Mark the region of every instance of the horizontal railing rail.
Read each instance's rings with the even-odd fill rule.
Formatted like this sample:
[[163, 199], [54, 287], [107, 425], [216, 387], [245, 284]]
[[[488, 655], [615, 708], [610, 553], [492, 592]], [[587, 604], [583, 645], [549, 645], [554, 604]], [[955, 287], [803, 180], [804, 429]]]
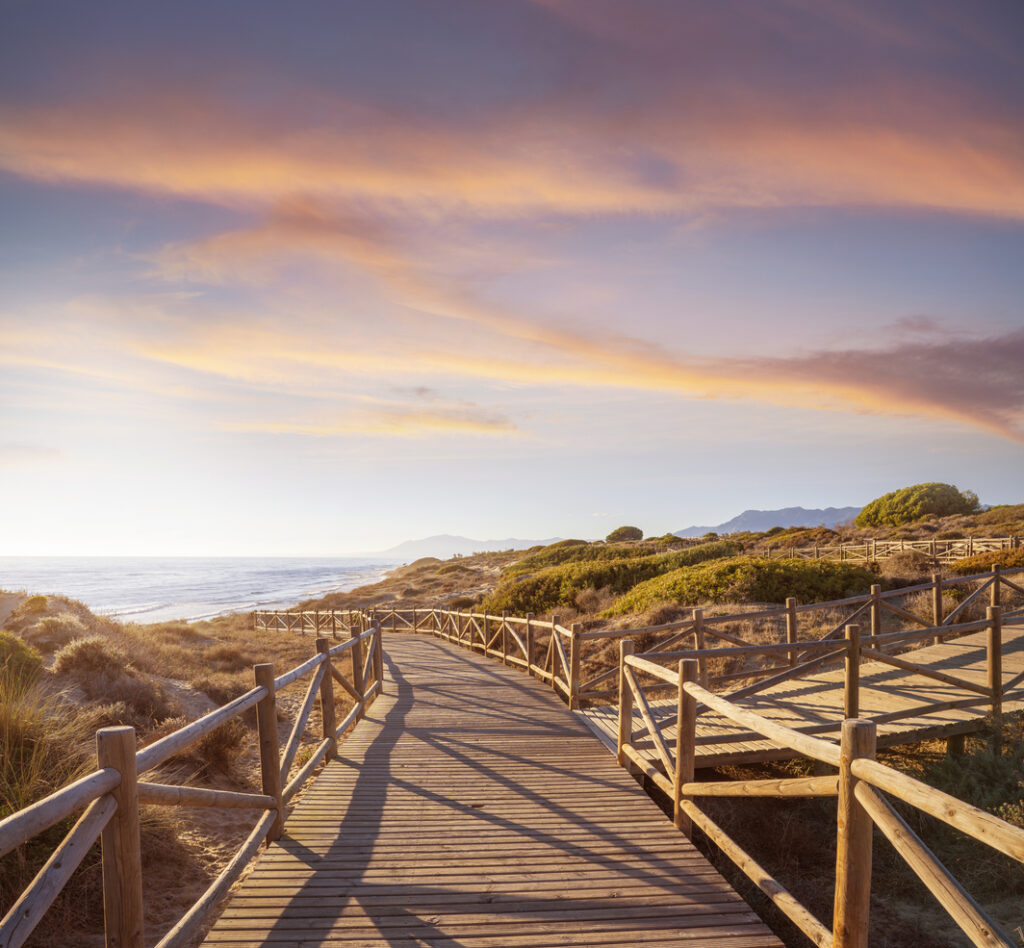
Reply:
[[[843, 639], [849, 626], [863, 622], [873, 636], [882, 635], [885, 627], [895, 622], [918, 631], [917, 645], [930, 638], [933, 645], [973, 630], [965, 618], [970, 609], [981, 610], [987, 592], [988, 605], [1002, 608], [1002, 620], [1005, 625], [1024, 624], [1024, 569], [1003, 570], [997, 565], [991, 571], [958, 578], [933, 577], [931, 582], [885, 591], [876, 583], [866, 595], [802, 604], [790, 597], [783, 606], [719, 615], [706, 615], [702, 608], [693, 609], [689, 618], [654, 626], [584, 630], [577, 622], [565, 627], [555, 615], [549, 620], [462, 610], [404, 608], [386, 604], [369, 610], [350, 610], [254, 613], [256, 631], [331, 634], [335, 637], [353, 628], [365, 629], [374, 619], [394, 631], [426, 632], [520, 668], [550, 684], [576, 710], [586, 702], [615, 703], [619, 693], [617, 668], [597, 653], [609, 641], [661, 636], [645, 653], [672, 653], [689, 640], [698, 660], [700, 684], [716, 689], [738, 680], [747, 682], [732, 697], [743, 697], [841, 660], [845, 654]], [[742, 630], [754, 623], [781, 641], [751, 642]], [[929, 607], [924, 615], [915, 614], [902, 599], [924, 593]], [[713, 671], [715, 661], [736, 665], [736, 660], [760, 655], [768, 664], [752, 667], [748, 663]], [[814, 612], [824, 617], [824, 632], [808, 620]], [[961, 598], [948, 610], [944, 594]], [[822, 654], [821, 642], [833, 641], [834, 648]], [[821, 633], [809, 639], [808, 631]]]
[[[701, 687], [697, 660], [681, 657], [673, 669], [634, 655], [632, 641], [620, 643], [620, 694], [617, 755], [620, 765], [644, 774], [672, 800], [674, 824], [690, 837], [697, 826], [815, 945], [832, 948], [867, 948], [873, 825], [877, 827], [974, 945], [1011, 947], [1015, 944], [914, 832], [883, 794], [888, 794], [940, 820], [1009, 857], [1024, 863], [1024, 830], [875, 760], [876, 723], [856, 717], [856, 708], [845, 710], [839, 744], [782, 725]], [[697, 798], [706, 797], [837, 797], [837, 852], [831, 928], [822, 922], [696, 803]], [[699, 782], [695, 780], [697, 709], [703, 704], [747, 731], [780, 747], [838, 770], [836, 775], [794, 778]], [[675, 715], [661, 721], [654, 716], [647, 696], [651, 681], [676, 691]], [[653, 757], [638, 744], [638, 732], [655, 748]], [[637, 729], [634, 708], [638, 709], [645, 728]]]
[[[316, 656], [277, 678], [272, 663], [254, 666], [255, 687], [239, 697], [139, 750], [133, 727], [107, 727], [96, 733], [98, 769], [0, 821], [0, 858], [82, 809], [82, 814], [55, 851], [0, 922], [0, 947], [17, 948], [25, 943], [98, 838], [101, 842], [104, 918], [107, 944], [125, 948], [144, 948], [145, 936], [139, 815], [139, 805], [253, 809], [260, 814], [246, 840], [203, 895], [159, 942], [157, 948], [175, 948], [187, 944], [263, 843], [281, 837], [285, 808], [321, 763], [334, 757], [347, 729], [361, 716], [382, 687], [382, 649], [380, 625], [375, 623], [333, 646], [325, 636], [316, 638]], [[263, 792], [239, 792], [139, 781], [139, 776], [154, 769], [227, 722], [235, 719], [255, 707]], [[283, 751], [279, 743], [276, 695], [280, 690], [308, 676], [309, 682]], [[319, 703], [323, 736], [293, 775], [295, 760], [315, 704]], [[333, 684], [338, 681], [353, 700], [353, 708], [339, 725], [336, 718]], [[347, 653], [351, 660], [351, 675], [345, 676], [336, 661]]]
[[813, 560], [823, 559], [845, 562], [873, 562], [906, 552], [917, 552], [927, 555], [938, 563], [946, 564], [975, 555], [1024, 548], [1024, 538], [1016, 536], [992, 538], [970, 537], [958, 539], [894, 540], [868, 540], [862, 543], [845, 543], [826, 545], [797, 546], [782, 543], [774, 544], [768, 543], [762, 550], [762, 555], [771, 558], [787, 558]]

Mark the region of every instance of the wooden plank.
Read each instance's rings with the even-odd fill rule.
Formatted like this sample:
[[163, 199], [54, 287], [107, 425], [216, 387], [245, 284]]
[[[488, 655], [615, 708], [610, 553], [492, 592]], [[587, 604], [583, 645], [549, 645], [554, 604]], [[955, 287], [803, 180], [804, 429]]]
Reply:
[[389, 635], [386, 688], [298, 803], [280, 840], [269, 845], [207, 937], [206, 945], [402, 945], [518, 946], [655, 944], [757, 948], [781, 945], [721, 877], [593, 737], [590, 729], [538, 680], [438, 638]]

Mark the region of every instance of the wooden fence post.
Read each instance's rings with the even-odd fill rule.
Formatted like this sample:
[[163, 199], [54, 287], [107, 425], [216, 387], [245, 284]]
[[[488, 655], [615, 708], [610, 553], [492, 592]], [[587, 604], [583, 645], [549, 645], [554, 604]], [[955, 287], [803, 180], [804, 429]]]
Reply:
[[695, 764], [696, 700], [685, 690], [684, 684], [696, 681], [698, 676], [698, 666], [696, 661], [692, 659], [680, 660], [678, 667], [679, 683], [677, 702], [677, 730], [675, 752], [675, 769], [673, 785], [674, 790], [673, 813], [674, 823], [688, 838], [692, 836], [692, 820], [682, 809], [681, 803], [684, 798], [682, 791], [682, 785], [693, 781]]
[[625, 754], [623, 748], [632, 742], [633, 718], [633, 695], [626, 677], [626, 658], [634, 653], [634, 642], [630, 639], [623, 639], [620, 644], [619, 701], [617, 760], [620, 766], [626, 767], [631, 773], [635, 773], [635, 766]]
[[993, 749], [998, 754], [1001, 749], [1002, 703], [1002, 633], [1001, 610], [999, 606], [989, 606], [987, 610], [987, 619], [989, 623], [987, 638], [987, 658], [988, 684], [991, 694], [991, 712], [993, 728]]
[[532, 622], [534, 615], [531, 611], [526, 614], [526, 625], [525, 638], [527, 657], [527, 668], [528, 674], [533, 674], [534, 658], [534, 631]]
[[[702, 651], [705, 647], [705, 636], [703, 618], [703, 610], [699, 608], [695, 608], [692, 612], [693, 628], [695, 639], [695, 648]], [[702, 687], [708, 688], [708, 672], [705, 658], [702, 656], [698, 658], [699, 676], [699, 682]]]
[[353, 687], [359, 696], [359, 711], [357, 715], [357, 720], [365, 714], [365, 689], [362, 672], [363, 668], [363, 662], [362, 645], [358, 628], [351, 628], [349, 637], [355, 640], [349, 650], [351, 662]]
[[571, 627], [569, 662], [569, 704], [570, 710], [577, 710], [581, 704], [579, 696], [580, 690], [581, 642], [579, 637], [581, 629], [578, 623], [573, 623]]
[[[796, 607], [797, 603], [797, 599], [789, 596], [786, 600], [786, 630], [787, 644], [793, 645], [798, 640], [798, 631]], [[788, 664], [793, 668], [797, 663], [797, 658], [796, 651], [791, 649], [787, 652], [788, 658]]]
[[556, 614], [552, 614], [551, 621], [551, 634], [552, 638], [550, 644], [549, 649], [551, 656], [551, 670], [552, 674], [551, 683], [552, 689], [558, 694], [559, 690], [556, 679], [562, 666], [558, 650], [555, 645], [555, 636], [557, 635], [558, 617]]
[[991, 582], [990, 593], [990, 605], [998, 608], [1001, 604], [1000, 590], [1001, 582], [1000, 578], [1001, 568], [998, 564], [992, 566], [993, 578]]
[[857, 718], [859, 711], [859, 677], [860, 655], [860, 629], [858, 625], [852, 623], [845, 628], [847, 650], [845, 659], [844, 702], [844, 718]]
[[[943, 610], [942, 578], [939, 574], [933, 573], [931, 577], [933, 586], [932, 595], [933, 626], [937, 627], [941, 626], [944, 617]], [[936, 634], [933, 638], [933, 644], [941, 644], [941, 634]]]
[[854, 792], [856, 780], [851, 771], [852, 762], [858, 758], [875, 758], [876, 728], [874, 721], [847, 720], [842, 723], [837, 816], [837, 847], [833, 928], [833, 948], [867, 948], [870, 899], [873, 821], [856, 799]]
[[278, 804], [276, 818], [267, 837], [269, 842], [279, 839], [283, 831], [283, 804], [279, 740], [276, 707], [276, 690], [273, 664], [259, 664], [254, 667], [255, 685], [265, 687], [269, 693], [257, 703], [257, 724], [261, 771], [262, 790], [265, 795], [274, 797]]
[[881, 592], [881, 586], [876, 584], [870, 587], [871, 601], [870, 615], [871, 619], [870, 624], [872, 637], [881, 634], [882, 613]]
[[414, 633], [418, 632], [418, 610], [414, 608], [412, 611], [412, 632]]
[[111, 792], [117, 804], [117, 809], [101, 834], [105, 937], [107, 948], [144, 948], [144, 914], [143, 910], [135, 730], [131, 726], [101, 728], [96, 734], [97, 758], [99, 769], [112, 768], [120, 772], [120, 784]]
[[508, 614], [508, 610], [502, 610], [501, 644], [502, 663], [508, 665], [508, 628], [507, 624]]
[[335, 732], [337, 727], [333, 686], [332, 664], [330, 653], [330, 641], [325, 637], [318, 637], [316, 641], [316, 650], [324, 656], [325, 668], [320, 687], [320, 700], [323, 738], [332, 740], [332, 745], [324, 758], [329, 761], [336, 756], [336, 739]]
[[371, 646], [373, 649], [373, 663], [376, 680], [379, 684], [378, 692], [383, 694], [383, 660], [382, 637], [382, 628], [379, 621], [374, 620], [373, 624], [374, 632], [375, 633], [371, 641]]

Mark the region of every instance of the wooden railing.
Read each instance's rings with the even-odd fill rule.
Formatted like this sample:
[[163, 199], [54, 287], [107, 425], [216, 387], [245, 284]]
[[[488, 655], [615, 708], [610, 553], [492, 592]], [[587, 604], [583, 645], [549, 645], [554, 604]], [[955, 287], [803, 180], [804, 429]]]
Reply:
[[854, 543], [798, 547], [791, 545], [767, 543], [762, 554], [770, 558], [791, 558], [813, 560], [824, 559], [843, 562], [861, 562], [868, 563], [911, 551], [923, 553], [939, 563], [947, 564], [963, 558], [985, 553], [1024, 548], [1024, 538], [1014, 536], [998, 538], [981, 538], [910, 540], [868, 540], [863, 543]]
[[[335, 645], [325, 637], [317, 638], [315, 656], [275, 679], [272, 663], [254, 666], [255, 686], [233, 701], [138, 750], [134, 727], [108, 727], [96, 733], [98, 770], [0, 821], [0, 858], [80, 810], [84, 812], [44, 866], [0, 922], [0, 947], [13, 948], [23, 945], [97, 839], [101, 838], [104, 915], [107, 948], [142, 948], [145, 942], [139, 819], [139, 804], [252, 809], [261, 813], [247, 838], [211, 886], [158, 944], [157, 948], [176, 948], [187, 943], [264, 842], [281, 837], [285, 808], [321, 763], [332, 758], [347, 729], [361, 716], [382, 687], [382, 650], [380, 625], [353, 630], [349, 638]], [[139, 776], [161, 765], [225, 723], [253, 708], [256, 713], [262, 784], [262, 793], [237, 792], [139, 781]], [[309, 677], [309, 683], [284, 748], [279, 744], [276, 694], [286, 687]], [[301, 767], [293, 767], [311, 712], [319, 698], [323, 736]], [[333, 686], [336, 681], [355, 702], [345, 719], [337, 723]], [[346, 676], [338, 666], [337, 659], [348, 653], [352, 672]]]
[[[765, 677], [764, 688], [785, 678], [771, 678], [797, 668], [801, 674], [843, 658], [845, 646], [840, 641], [849, 625], [865, 621], [872, 636], [882, 635], [884, 620], [894, 619], [921, 632], [907, 640], [919, 645], [930, 637], [933, 643], [972, 630], [962, 619], [968, 610], [981, 608], [986, 591], [989, 606], [1003, 607], [1002, 618], [1005, 624], [1024, 623], [1024, 569], [1002, 570], [997, 565], [989, 572], [947, 579], [934, 575], [931, 582], [883, 592], [878, 584], [866, 595], [800, 605], [792, 597], [782, 606], [748, 612], [706, 616], [703, 609], [693, 609], [690, 618], [655, 626], [584, 631], [579, 624], [562, 625], [556, 616], [550, 620], [466, 611], [404, 608], [389, 604], [365, 611], [257, 612], [254, 617], [256, 630], [318, 634], [355, 625], [364, 628], [375, 619], [395, 631], [426, 632], [521, 668], [548, 683], [576, 709], [585, 702], [614, 702], [619, 698], [618, 668], [595, 653], [610, 641], [657, 635], [661, 638], [652, 650], [667, 652], [690, 639], [700, 667], [700, 682], [707, 687], [719, 687], [737, 680]], [[912, 613], [899, 600], [922, 594], [929, 600], [926, 617]], [[826, 628], [810, 641], [800, 641], [815, 618]], [[771, 663], [751, 669], [747, 656], [771, 657]], [[943, 593], [961, 597], [947, 612]], [[751, 641], [751, 626], [756, 626], [765, 642]]]
[[[622, 690], [622, 683], [629, 683], [635, 694], [635, 676], [628, 668], [623, 678], [622, 655], [629, 655], [629, 668], [640, 668], [658, 678], [664, 662], [693, 661], [697, 670], [695, 680], [706, 688], [709, 684], [702, 679], [702, 663], [720, 657], [734, 658], [737, 653], [770, 659], [778, 655], [790, 656], [798, 651], [812, 656], [793, 666], [771, 664], [760, 672], [762, 680], [719, 696], [727, 701], [740, 701], [791, 679], [801, 678], [827, 664], [843, 663], [843, 718], [857, 717], [860, 710], [860, 667], [863, 661], [879, 662], [963, 690], [967, 696], [923, 701], [872, 718], [879, 725], [947, 710], [987, 705], [993, 723], [1001, 720], [1003, 695], [1019, 686], [1024, 679], [1024, 671], [1005, 683], [1002, 674], [1002, 639], [1003, 621], [1000, 608], [989, 606], [984, 620], [939, 627], [862, 636], [859, 625], [847, 625], [845, 640], [791, 642], [783, 644], [696, 650], [651, 651], [634, 655], [633, 640], [620, 642], [620, 716], [627, 696]], [[985, 685], [908, 659], [898, 653], [934, 636], [957, 637], [986, 630]], [[650, 756], [666, 761], [654, 736], [655, 712], [643, 697], [636, 699], [647, 730], [633, 736], [641, 739], [650, 731], [645, 743]], [[757, 735], [743, 730], [731, 733], [697, 737], [696, 743], [717, 745], [755, 740]], [[840, 730], [841, 721], [812, 724], [798, 729], [803, 733], [823, 734]], [[648, 691], [670, 691], [672, 686], [660, 681], [646, 685]], [[710, 706], [702, 703], [696, 713], [706, 712]], [[748, 669], [748, 678], [758, 673]]]
[[[618, 763], [640, 770], [671, 799], [675, 824], [689, 836], [697, 825], [816, 946], [840, 948], [867, 948], [873, 825], [877, 827], [975, 945], [1011, 948], [1014, 944], [912, 830], [883, 794], [890, 794], [1024, 864], [1024, 830], [876, 761], [876, 722], [857, 719], [855, 707], [842, 722], [839, 745], [772, 721], [700, 686], [697, 660], [682, 657], [673, 669], [632, 653], [632, 641], [621, 642]], [[832, 925], [826, 926], [696, 804], [695, 798], [706, 797], [837, 797], [837, 854]], [[794, 778], [699, 782], [694, 780], [697, 716], [702, 705], [773, 744], [837, 769], [836, 775]], [[676, 695], [676, 713], [671, 719], [658, 721], [652, 713], [647, 691], [671, 689]], [[649, 742], [655, 746], [657, 764], [638, 746], [633, 707], [639, 707]], [[674, 741], [666, 737], [668, 727], [675, 727]]]

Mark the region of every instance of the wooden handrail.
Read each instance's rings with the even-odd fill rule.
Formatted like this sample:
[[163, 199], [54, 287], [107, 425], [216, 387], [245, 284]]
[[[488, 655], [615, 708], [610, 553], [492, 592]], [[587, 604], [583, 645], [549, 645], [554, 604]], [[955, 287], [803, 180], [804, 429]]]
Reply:
[[[214, 883], [160, 942], [157, 948], [176, 948], [187, 943], [265, 841], [280, 837], [284, 806], [332, 752], [351, 723], [382, 689], [381, 629], [379, 623], [332, 648], [326, 638], [317, 638], [317, 654], [275, 680], [273, 665], [255, 665], [255, 688], [142, 749], [137, 749], [134, 727], [105, 728], [97, 732], [97, 752], [100, 768], [0, 821], [0, 857], [84, 807], [84, 812], [31, 883], [0, 921], [0, 945], [19, 946], [25, 942], [99, 835], [102, 839], [104, 919], [108, 943], [124, 948], [143, 948], [144, 938], [138, 804], [221, 807], [264, 811], [249, 836]], [[156, 767], [254, 706], [257, 712], [263, 793], [255, 794], [138, 781], [138, 775]], [[333, 692], [324, 684], [333, 680], [332, 656], [349, 650], [357, 657], [363, 640], [369, 640], [366, 675], [356, 691], [354, 709], [338, 727], [334, 721]], [[282, 759], [277, 733], [276, 691], [312, 673], [312, 678]], [[324, 735], [312, 755], [282, 791], [282, 786], [316, 699], [321, 700]], [[326, 613], [304, 613], [315, 617], [305, 627], [336, 629], [336, 622]], [[270, 614], [283, 630], [296, 628], [285, 613]]]
[[[760, 887], [785, 914], [816, 944], [838, 948], [866, 948], [870, 894], [872, 829], [876, 824], [975, 945], [1011, 948], [1012, 943], [873, 788], [882, 789], [1024, 864], [1024, 830], [875, 761], [875, 722], [849, 717], [843, 722], [840, 747], [783, 726], [706, 690], [693, 680], [697, 673], [694, 659], [682, 660], [675, 671], [634, 654], [631, 640], [620, 644], [620, 688], [618, 756], [619, 765], [636, 767], [673, 798], [675, 824], [688, 835], [695, 824]], [[831, 932], [694, 803], [695, 796], [754, 797], [837, 796], [837, 862]], [[705, 784], [693, 780], [693, 753], [697, 745], [695, 702], [702, 703], [774, 743], [837, 768], [839, 777], [816, 777], [791, 780], [716, 781]], [[674, 680], [679, 695], [675, 720], [658, 721], [651, 712], [635, 673], [641, 671], [655, 678], [661, 687]], [[635, 704], [639, 706], [649, 737], [665, 772], [637, 748], [632, 714]], [[989, 607], [990, 640], [999, 641], [999, 608]], [[676, 729], [674, 755], [668, 753], [660, 730], [674, 724]], [[848, 656], [859, 651], [858, 629], [849, 634]]]

